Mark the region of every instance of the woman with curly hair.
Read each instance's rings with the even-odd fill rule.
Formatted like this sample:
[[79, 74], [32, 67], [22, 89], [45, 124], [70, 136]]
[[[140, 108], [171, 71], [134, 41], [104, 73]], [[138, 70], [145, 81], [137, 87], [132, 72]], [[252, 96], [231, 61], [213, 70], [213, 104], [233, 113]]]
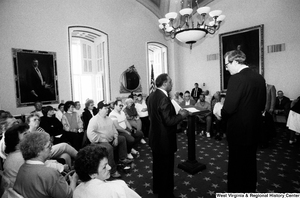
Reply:
[[52, 145], [49, 134], [45, 132], [31, 132], [24, 137], [20, 144], [20, 149], [25, 162], [20, 168], [14, 185], [13, 190], [25, 197], [36, 198], [50, 198], [54, 197], [59, 198], [71, 198], [73, 194], [73, 190], [75, 189], [78, 178], [76, 172], [70, 179], [70, 187], [63, 176], [56, 170], [45, 166], [45, 161], [50, 158], [51, 153]]
[[92, 144], [85, 147], [79, 151], [75, 161], [75, 170], [79, 178], [82, 182], [76, 188], [73, 195], [73, 198], [111, 198], [115, 197], [134, 198], [141, 198], [138, 194], [128, 187], [126, 183], [122, 180], [105, 181], [110, 177], [110, 173], [111, 167], [109, 166], [107, 156], [108, 156], [107, 149], [103, 148], [96, 144]]

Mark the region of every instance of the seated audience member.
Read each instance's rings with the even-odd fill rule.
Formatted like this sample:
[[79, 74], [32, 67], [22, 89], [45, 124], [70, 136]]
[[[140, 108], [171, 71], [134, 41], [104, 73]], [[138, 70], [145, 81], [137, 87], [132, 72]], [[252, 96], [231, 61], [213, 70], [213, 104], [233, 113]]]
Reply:
[[[28, 132], [29, 128], [28, 124], [24, 123], [19, 124], [15, 123], [14, 125], [8, 128], [6, 132], [5, 143], [6, 146], [5, 151], [8, 154], [4, 163], [3, 169], [3, 174], [1, 186], [3, 190], [7, 190], [8, 188], [13, 187], [18, 171], [21, 166], [25, 161], [19, 149], [19, 143]], [[54, 160], [47, 160], [46, 165], [46, 166], [54, 168], [60, 172], [61, 172], [65, 170], [69, 170], [68, 166], [67, 165], [65, 166], [61, 164]]]
[[[125, 114], [128, 121], [132, 127], [133, 127], [138, 131], [142, 131], [142, 122], [138, 114], [134, 104], [134, 100], [130, 98], [129, 98], [125, 100], [125, 108], [123, 110]], [[146, 143], [144, 139], [141, 139], [141, 143], [144, 144]]]
[[75, 112], [77, 112], [79, 116], [80, 117], [81, 117], [84, 110], [82, 108], [81, 110], [81, 105], [79, 101], [75, 101], [74, 104], [75, 104], [74, 108], [75, 106], [74, 111]]
[[180, 106], [181, 102], [183, 102], [183, 98], [181, 97], [179, 92], [176, 92], [174, 95], [174, 99]]
[[142, 94], [138, 94], [137, 99], [135, 105], [137, 112], [142, 122], [142, 130], [145, 137], [148, 137], [149, 132], [150, 122], [148, 115], [148, 112], [147, 105], [144, 99], [143, 98]]
[[98, 103], [98, 113], [94, 117], [90, 119], [89, 124], [87, 130], [87, 137], [91, 143], [99, 143], [100, 146], [106, 148], [108, 152], [108, 161], [112, 169], [112, 177], [116, 178], [121, 176], [116, 169], [116, 165], [114, 161], [114, 147], [118, 148], [119, 161], [122, 163], [127, 164], [133, 161], [127, 158], [127, 146], [125, 137], [119, 136], [117, 131], [111, 118], [110, 119], [107, 115], [108, 108], [106, 107], [109, 106], [102, 101]]
[[98, 112], [98, 110], [94, 105], [94, 101], [90, 99], [87, 99], [86, 101], [84, 110], [82, 114], [83, 127], [84, 131], [83, 142], [82, 146], [84, 146], [88, 144], [90, 144], [90, 142], [87, 137], [87, 129], [90, 119], [95, 116]]
[[64, 109], [64, 103], [60, 103], [58, 106], [58, 109], [55, 113], [55, 117], [61, 122], [64, 112], [65, 114]]
[[206, 123], [206, 136], [209, 137], [210, 137], [212, 119], [211, 116], [211, 107], [210, 103], [206, 102], [205, 99], [205, 95], [203, 94], [201, 94], [199, 99], [197, 103], [195, 105], [198, 109], [202, 111], [207, 110], [208, 112], [204, 115], [197, 115], [198, 118], [200, 123]]
[[287, 118], [288, 118], [290, 107], [290, 105], [291, 103], [289, 98], [285, 96], [284, 95], [283, 91], [279, 90], [277, 93], [277, 95], [276, 100], [274, 113], [277, 114], [281, 114], [285, 116]]
[[[71, 158], [75, 158], [77, 154], [77, 150], [68, 144], [66, 143], [60, 143], [52, 146], [51, 154], [51, 158], [58, 159], [56, 158], [61, 158], [65, 159], [66, 163], [71, 167]], [[39, 127], [40, 123], [40, 118], [35, 114], [31, 114], [26, 118], [26, 122], [29, 126], [29, 132], [36, 132], [34, 131], [41, 132], [45, 132], [43, 128]]]
[[205, 100], [206, 102], [211, 103], [212, 97], [210, 94], [209, 90], [205, 90], [203, 93], [205, 96]]
[[79, 151], [78, 155], [75, 161], [75, 170], [79, 178], [82, 182], [77, 186], [73, 194], [73, 198], [108, 198], [112, 197], [135, 198], [141, 198], [138, 194], [128, 187], [126, 183], [122, 180], [107, 181], [110, 177], [111, 166], [108, 163], [108, 153], [105, 148], [102, 148], [95, 144], [93, 145], [89, 145]]
[[224, 136], [226, 128], [226, 124], [225, 120], [221, 118], [221, 110], [223, 106], [225, 100], [225, 96], [223, 95], [221, 96], [220, 97], [220, 102], [216, 102], [213, 109], [213, 114], [214, 114], [216, 118], [215, 123], [216, 121], [216, 129], [217, 133], [215, 137], [215, 139], [219, 141], [223, 139], [221, 138]]
[[21, 166], [24, 162], [23, 156], [22, 155], [19, 149], [19, 143], [22, 138], [27, 132], [29, 128], [28, 124], [24, 123], [20, 124], [16, 124], [8, 128], [5, 133], [5, 152], [7, 155], [3, 165], [3, 172], [1, 184], [1, 194], [2, 196], [3, 192], [14, 185], [18, 171]]
[[63, 130], [64, 128], [65, 134], [65, 139], [77, 150], [79, 150], [81, 148], [83, 139], [83, 124], [82, 120], [78, 114], [78, 113], [74, 111], [74, 109], [75, 105], [73, 101], [67, 101], [64, 106], [64, 109], [65, 113], [62, 118]]
[[290, 130], [290, 138], [289, 143], [292, 144], [296, 142], [297, 140], [295, 137], [295, 133], [296, 133], [300, 134], [300, 95], [298, 98], [294, 100], [291, 104], [291, 108], [289, 114], [287, 122], [287, 126]]
[[133, 157], [130, 153], [137, 155], [138, 153], [134, 148], [137, 144], [138, 143], [139, 143], [143, 136], [143, 133], [140, 131], [134, 130], [130, 124], [127, 120], [125, 114], [122, 110], [123, 106], [122, 102], [120, 100], [116, 100], [114, 103], [114, 109], [109, 115], [109, 116], [114, 122], [114, 124], [120, 136], [124, 136], [126, 138], [127, 146], [127, 156], [129, 159], [133, 159]]
[[43, 110], [43, 112], [44, 116], [40, 118], [40, 124], [39, 126], [45, 130], [50, 136], [53, 143], [54, 144], [60, 143], [64, 141], [61, 136], [62, 136], [64, 132], [62, 123], [54, 116], [55, 112], [52, 106], [46, 106]]
[[194, 106], [196, 103], [197, 102], [193, 99], [192, 99], [189, 91], [186, 91], [184, 94], [184, 99], [181, 103], [180, 105], [182, 108], [187, 107]]
[[52, 145], [49, 134], [42, 132], [31, 132], [24, 137], [20, 144], [20, 149], [25, 162], [20, 168], [18, 172], [16, 180], [13, 188], [16, 192], [25, 197], [36, 198], [50, 198], [54, 197], [59, 198], [71, 198], [73, 194], [73, 190], [75, 189], [78, 178], [77, 174], [75, 172], [70, 179], [70, 187], [63, 176], [56, 170], [45, 166], [45, 161], [50, 157], [51, 153], [51, 149]]
[[34, 106], [35, 110], [30, 113], [34, 113], [38, 115], [40, 116], [38, 117], [42, 117], [43, 115], [42, 111], [43, 107], [42, 102], [40, 101], [36, 101], [34, 104]]
[[201, 93], [202, 95], [202, 89], [200, 88], [199, 87], [198, 83], [195, 83], [194, 86], [196, 86], [192, 89], [191, 94], [191, 95], [195, 102], [197, 102], [200, 96]]

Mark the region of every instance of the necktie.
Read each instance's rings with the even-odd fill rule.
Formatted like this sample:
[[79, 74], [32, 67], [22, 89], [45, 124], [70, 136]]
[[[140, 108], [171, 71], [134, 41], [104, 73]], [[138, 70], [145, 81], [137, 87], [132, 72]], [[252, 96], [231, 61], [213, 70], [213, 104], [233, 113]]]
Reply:
[[197, 88], [195, 88], [194, 97], [197, 97]]

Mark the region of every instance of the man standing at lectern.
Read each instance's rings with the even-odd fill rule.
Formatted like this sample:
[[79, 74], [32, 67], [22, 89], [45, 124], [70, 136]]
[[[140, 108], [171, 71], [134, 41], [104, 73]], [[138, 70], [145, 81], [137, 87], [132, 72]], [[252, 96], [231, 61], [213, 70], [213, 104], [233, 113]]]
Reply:
[[227, 182], [228, 192], [237, 193], [252, 193], [256, 192], [257, 175], [256, 154], [258, 143], [262, 125], [262, 114], [264, 110], [266, 102], [266, 84], [264, 78], [259, 74], [253, 71], [247, 66], [244, 63], [246, 56], [242, 51], [238, 50], [228, 51], [224, 56], [225, 58], [225, 66], [232, 76], [229, 79], [225, 102], [221, 112], [222, 119], [227, 119], [227, 137], [229, 153]]
[[175, 110], [167, 94], [172, 90], [172, 81], [170, 77], [166, 74], [160, 74], [156, 79], [156, 91], [151, 93], [147, 101], [148, 111], [150, 120], [149, 143], [152, 150], [153, 160], [153, 190], [154, 194], [158, 194], [158, 198], [174, 198], [173, 189], [174, 191], [174, 154], [177, 149], [177, 136], [176, 138], [177, 124], [189, 115], [186, 110], [180, 110], [178, 114], [176, 114]]

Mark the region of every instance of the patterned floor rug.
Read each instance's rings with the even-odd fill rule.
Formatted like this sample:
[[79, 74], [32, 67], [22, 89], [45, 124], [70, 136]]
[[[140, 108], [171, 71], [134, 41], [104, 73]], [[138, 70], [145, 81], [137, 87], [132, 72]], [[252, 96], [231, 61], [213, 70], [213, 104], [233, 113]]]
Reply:
[[[222, 192], [226, 192], [227, 186], [227, 144], [226, 140], [217, 141], [213, 138], [209, 138], [197, 135], [196, 138], [196, 157], [199, 162], [206, 165], [206, 169], [194, 175], [189, 174], [182, 170], [177, 168], [177, 164], [187, 160], [187, 136], [183, 133], [178, 133], [178, 150], [175, 155], [175, 174], [174, 172], [175, 185], [174, 194], [179, 197], [184, 198], [202, 198], [216, 197], [215, 193]], [[300, 193], [300, 141], [292, 145], [288, 143], [289, 132], [284, 128], [277, 128], [277, 136], [271, 142], [269, 147], [265, 149], [259, 149], [257, 153], [258, 177], [257, 191], [260, 193], [275, 192], [281, 193], [288, 192]], [[153, 198], [157, 197], [152, 190], [152, 157], [151, 150], [147, 144], [139, 146], [140, 157], [136, 158], [132, 166], [132, 170], [128, 173], [122, 173], [122, 179], [143, 198]]]

